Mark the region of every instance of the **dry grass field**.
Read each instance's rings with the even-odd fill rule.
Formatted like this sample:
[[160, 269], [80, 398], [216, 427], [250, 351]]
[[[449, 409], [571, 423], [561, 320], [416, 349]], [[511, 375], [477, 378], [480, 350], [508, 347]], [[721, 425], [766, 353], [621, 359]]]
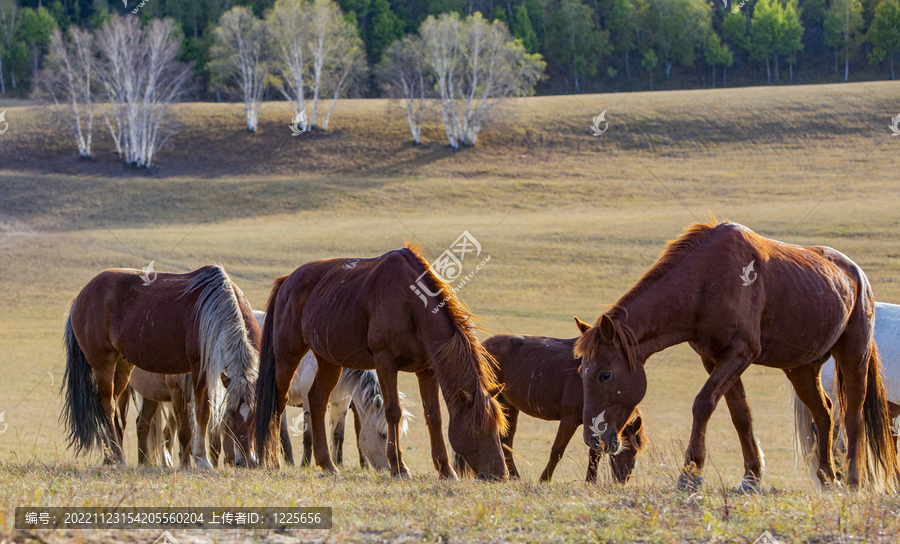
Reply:
[[[538, 484], [557, 425], [521, 416], [515, 444], [521, 482], [438, 481], [431, 463], [415, 377], [401, 376], [401, 389], [411, 397], [416, 418], [402, 444], [414, 478], [406, 482], [357, 468], [354, 438], [345, 443], [345, 467], [338, 477], [314, 469], [185, 471], [155, 468], [101, 469], [99, 457], [77, 459], [65, 446], [58, 393], [63, 371], [62, 321], [71, 298], [99, 271], [111, 267], [142, 268], [154, 259], [156, 271], [186, 271], [215, 261], [224, 265], [258, 309], [264, 305], [271, 279], [315, 258], [378, 255], [411, 240], [436, 257], [467, 229], [492, 259], [460, 294], [481, 319], [487, 335], [500, 332], [575, 337], [573, 315], [591, 321], [635, 281], [683, 227], [710, 214], [747, 225], [763, 235], [794, 243], [831, 245], [851, 257], [867, 271], [878, 300], [900, 304], [900, 142], [886, 127], [900, 108], [900, 83], [886, 83], [530, 98], [504, 104], [473, 148], [452, 153], [444, 144], [436, 110], [430, 111], [422, 146], [412, 146], [401, 109], [387, 100], [345, 101], [337, 106], [330, 133], [290, 137], [287, 105], [267, 103], [258, 135], [241, 130], [242, 105], [184, 104], [173, 109], [178, 130], [147, 172], [120, 166], [98, 121], [95, 159], [79, 160], [67, 128], [41, 107], [8, 107], [9, 130], [0, 137], [0, 409], [9, 428], [0, 435], [0, 541], [153, 542], [159, 531], [22, 533], [13, 529], [15, 505], [334, 506], [334, 527], [331, 531], [290, 532], [182, 531], [174, 535], [183, 542], [753, 542], [766, 529], [781, 542], [899, 542], [900, 496], [816, 492], [793, 459], [788, 385], [781, 372], [751, 367], [744, 380], [767, 465], [764, 494], [745, 496], [732, 493], [743, 472], [739, 446], [723, 402], [709, 425], [707, 483], [700, 494], [673, 491], [691, 422], [691, 403], [706, 377], [699, 359], [686, 344], [670, 348], [647, 361], [649, 390], [642, 406], [652, 445], [639, 459], [635, 480], [621, 488], [605, 474], [598, 486], [583, 483], [587, 454], [578, 432], [550, 484]], [[595, 138], [587, 125], [603, 109], [611, 128]], [[137, 461], [131, 420], [125, 451], [131, 463]], [[740, 270], [721, 270], [722, 277], [739, 276]]]

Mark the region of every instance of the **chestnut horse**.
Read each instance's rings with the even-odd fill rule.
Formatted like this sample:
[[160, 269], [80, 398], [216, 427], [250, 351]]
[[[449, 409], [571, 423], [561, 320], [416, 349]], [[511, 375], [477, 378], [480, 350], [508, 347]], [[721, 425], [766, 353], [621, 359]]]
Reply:
[[[375, 369], [381, 387], [388, 426], [387, 454], [392, 476], [410, 476], [399, 447], [399, 426], [402, 410], [396, 382], [399, 370], [417, 374], [430, 438], [434, 465], [442, 477], [455, 479], [442, 434], [438, 384], [450, 413], [449, 442], [483, 478], [507, 478], [507, 472], [498, 435], [506, 423], [500, 406], [488, 392], [498, 388], [486, 350], [478, 343], [470, 314], [414, 247], [409, 246], [369, 259], [333, 259], [313, 261], [276, 280], [267, 303], [257, 388], [256, 444], [261, 462], [277, 464], [274, 447], [278, 419], [284, 411], [292, 379], [303, 356], [311, 349], [318, 362], [318, 372], [308, 395], [315, 461], [324, 470], [337, 472], [329, 454], [324, 419], [329, 397], [344, 368]], [[434, 293], [444, 292], [448, 304], [434, 313], [412, 291], [418, 282]]]
[[[116, 401], [125, 390], [134, 367], [160, 374], [192, 374], [195, 399], [209, 398], [209, 402], [194, 402], [195, 419], [202, 432], [194, 432], [193, 454], [201, 468], [211, 468], [206, 439], [208, 422], [216, 427], [223, 422], [237, 439], [236, 464], [253, 466], [256, 462], [252, 445], [252, 417], [260, 331], [247, 300], [222, 267], [212, 264], [185, 274], [159, 273], [148, 283], [137, 269], [111, 269], [100, 273], [87, 284], [73, 301], [65, 325], [67, 364], [64, 379], [66, 394], [62, 417], [67, 428], [69, 443], [78, 453], [105, 446], [106, 462], [127, 465], [115, 431], [113, 418]], [[226, 390], [221, 383], [223, 373], [231, 378]]]
[[669, 243], [661, 258], [576, 342], [575, 353], [582, 358], [581, 373], [584, 385], [584, 422], [604, 413], [608, 428], [598, 436], [585, 429], [584, 442], [601, 451], [616, 451], [620, 446], [620, 434], [647, 390], [644, 364], [650, 355], [685, 341], [699, 354], [710, 376], [693, 403], [693, 427], [678, 488], [698, 488], [706, 455], [705, 435], [708, 422], [719, 399], [724, 395], [741, 443], [745, 465], [744, 488], [757, 489], [761, 481], [761, 461], [740, 376], [752, 364], [783, 369], [801, 401], [812, 411], [816, 427], [821, 430], [817, 476], [823, 484], [834, 485], [831, 402], [823, 392], [819, 378], [823, 357], [830, 353], [834, 357], [842, 385], [839, 392], [849, 460], [847, 483], [854, 489], [866, 480], [877, 489], [896, 490], [900, 474], [893, 442], [880, 362], [873, 336], [873, 294], [864, 272], [850, 259], [832, 248], [817, 246], [802, 247], [764, 238], [741, 225], [728, 222], [720, 224], [691, 224], [681, 236]]
[[[560, 422], [551, 450], [550, 458], [540, 477], [541, 481], [549, 481], [569, 442], [582, 421], [584, 395], [581, 377], [577, 370], [581, 361], [573, 356], [573, 349], [577, 338], [568, 339], [504, 334], [499, 334], [486, 339], [483, 345], [496, 361], [498, 381], [503, 385], [498, 399], [507, 414], [508, 430], [501, 438], [507, 465], [511, 477], [519, 477], [513, 458], [513, 444], [519, 412], [541, 419]], [[615, 480], [624, 483], [631, 476], [637, 454], [647, 442], [639, 408], [623, 431], [625, 447], [615, 455], [611, 455], [609, 461]], [[589, 452], [589, 461], [586, 481], [595, 482], [600, 453], [592, 448]], [[591, 327], [576, 317], [576, 323], [582, 331]]]

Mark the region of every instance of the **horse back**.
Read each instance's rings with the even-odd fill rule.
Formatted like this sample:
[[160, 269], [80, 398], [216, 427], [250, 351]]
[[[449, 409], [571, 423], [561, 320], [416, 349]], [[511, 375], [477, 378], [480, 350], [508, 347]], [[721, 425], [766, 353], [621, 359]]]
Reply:
[[563, 411], [577, 409], [579, 413], [582, 400], [581, 378], [578, 372], [579, 360], [574, 357], [573, 350], [576, 339], [561, 339], [546, 337], [499, 334], [485, 340], [484, 346], [496, 361], [498, 379], [503, 385], [502, 395], [504, 400], [530, 416], [548, 420], [560, 420]]

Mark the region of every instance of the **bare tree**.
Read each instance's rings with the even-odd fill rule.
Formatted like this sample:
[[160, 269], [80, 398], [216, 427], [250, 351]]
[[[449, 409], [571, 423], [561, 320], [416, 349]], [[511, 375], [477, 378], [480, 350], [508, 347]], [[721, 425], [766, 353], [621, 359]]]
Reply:
[[237, 6], [222, 15], [215, 31], [215, 43], [211, 50], [212, 62], [211, 67], [221, 80], [232, 80], [240, 90], [245, 103], [247, 127], [250, 132], [256, 132], [262, 106], [262, 98], [269, 75], [266, 26], [263, 22], [255, 17], [248, 7]]
[[[455, 13], [441, 15], [439, 19], [429, 16], [421, 26], [420, 33], [425, 42], [425, 62], [435, 74], [441, 96], [442, 112], [449, 144], [456, 150], [460, 145], [473, 146], [485, 120], [501, 99], [510, 96], [525, 96], [533, 93], [534, 85], [541, 79], [545, 65], [539, 54], [528, 54], [520, 42], [512, 37], [504, 23], [497, 21], [489, 24], [478, 12], [461, 22]], [[457, 113], [457, 101], [462, 111], [462, 116]]]
[[421, 129], [424, 110], [426, 91], [424, 60], [423, 56], [424, 42], [416, 36], [410, 35], [403, 39], [393, 42], [384, 53], [384, 59], [380, 68], [380, 75], [382, 80], [386, 85], [388, 95], [397, 98], [404, 99], [407, 119], [415, 145], [420, 143]]
[[104, 112], [104, 118], [112, 136], [118, 153], [128, 164], [150, 167], [155, 151], [168, 140], [168, 135], [160, 142], [160, 127], [170, 104], [184, 97], [191, 77], [192, 67], [179, 62], [181, 36], [171, 19], [154, 19], [142, 29], [138, 18], [113, 16], [97, 33], [96, 38], [101, 57], [97, 72], [110, 104], [110, 112]]
[[266, 18], [267, 28], [272, 40], [276, 61], [273, 79], [273, 84], [290, 103], [295, 115], [305, 110], [304, 80], [308, 67], [305, 58], [305, 42], [308, 38], [310, 22], [310, 4], [304, 0], [277, 0]]
[[340, 17], [335, 20], [332, 32], [327, 39], [332, 42], [329, 55], [325, 57], [323, 65], [323, 76], [316, 87], [321, 86], [325, 92], [332, 92], [332, 98], [321, 128], [327, 132], [330, 118], [335, 107], [342, 95], [350, 90], [361, 80], [365, 79], [367, 66], [363, 43], [359, 36], [355, 26]]
[[[10, 51], [12, 46], [15, 34], [18, 10], [15, 0], [0, 0], [0, 93], [5, 94], [5, 85], [4, 81], [2, 60], [4, 51]], [[15, 75], [13, 70], [10, 70], [11, 80], [13, 88], [16, 89]]]
[[[94, 83], [94, 56], [93, 35], [74, 26], [71, 29], [71, 44], [59, 29], [54, 30], [51, 39], [47, 68], [43, 72], [40, 79], [41, 87], [47, 91], [54, 103], [54, 110], [70, 127], [75, 137], [79, 152], [82, 157], [89, 157], [91, 153], [92, 129], [94, 112], [92, 87]], [[60, 103], [60, 96], [66, 105], [65, 109]]]

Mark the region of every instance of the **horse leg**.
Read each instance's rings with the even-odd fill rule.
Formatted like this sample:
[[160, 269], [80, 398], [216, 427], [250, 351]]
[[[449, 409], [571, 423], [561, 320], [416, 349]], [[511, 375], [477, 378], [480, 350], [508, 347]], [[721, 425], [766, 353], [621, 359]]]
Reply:
[[[409, 471], [402, 459], [402, 452], [399, 442], [399, 422], [402, 416], [402, 408], [400, 404], [397, 377], [399, 369], [396, 361], [389, 352], [383, 351], [375, 355], [376, 371], [384, 401], [385, 414], [388, 430], [388, 439], [386, 445], [386, 454], [392, 476], [410, 478]], [[438, 468], [440, 452], [443, 451], [443, 463], [447, 464], [448, 460], [442, 434], [439, 446], [436, 446], [432, 427], [434, 422], [430, 418], [434, 414], [430, 411], [432, 400], [436, 397], [436, 393], [431, 393], [429, 388], [423, 389], [423, 379], [419, 378], [420, 389], [432, 446], [432, 460]], [[437, 425], [440, 429], [440, 416], [438, 411]]]
[[[744, 493], [759, 492], [762, 480], [762, 456], [753, 432], [751, 411], [746, 399], [746, 394], [741, 380], [739, 377], [725, 393], [725, 399], [732, 421], [740, 442], [744, 463], [745, 472], [738, 491]], [[701, 358], [707, 373], [711, 374], [715, 365], [715, 361], [706, 357]]]
[[350, 402], [349, 396], [341, 399], [336, 399], [335, 393], [332, 393], [330, 400], [330, 425], [332, 433], [332, 445], [331, 450], [335, 458], [336, 465], [343, 466], [343, 461], [342, 457], [346, 418], [347, 413]]
[[361, 429], [361, 421], [357, 410], [354, 404], [351, 401], [350, 406], [350, 410], [352, 411], [354, 419], [354, 427], [359, 458], [360, 466], [362, 469], [366, 469], [368, 464], [365, 455], [364, 455], [360, 446], [359, 441]]
[[210, 460], [214, 468], [218, 468], [218, 463], [222, 450], [222, 446], [223, 432], [219, 431], [215, 432], [211, 430], [208, 432], [209, 450], [209, 454]]
[[589, 448], [589, 463], [586, 476], [586, 482], [591, 483], [595, 483], [597, 478], [597, 474], [599, 462], [601, 457], [601, 454], [592, 448]]
[[149, 457], [151, 452], [148, 446], [148, 435], [150, 431], [151, 423], [152, 419], [157, 411], [159, 403], [145, 397], [142, 403], [141, 409], [139, 410], [136, 424], [138, 457], [138, 465], [144, 465], [149, 464]]
[[582, 422], [580, 417], [570, 414], [566, 414], [561, 418], [557, 433], [553, 444], [551, 448], [551, 455], [548, 463], [541, 475], [540, 480], [549, 482], [558, 463], [561, 459], [567, 446], [575, 432]]
[[698, 490], [702, 483], [702, 471], [706, 456], [705, 436], [709, 420], [718, 402], [721, 398], [749, 366], [755, 357], [750, 355], [751, 349], [737, 340], [715, 365], [706, 382], [696, 397], [692, 407], [693, 419], [692, 430], [687, 450], [685, 454], [685, 464], [677, 488], [681, 490]]
[[124, 444], [124, 435], [127, 424], [127, 416], [129, 404], [130, 390], [127, 386], [124, 392], [118, 396], [116, 411], [116, 436], [120, 444]]
[[832, 409], [833, 405], [826, 395], [822, 387], [820, 373], [822, 361], [785, 371], [787, 377], [791, 383], [798, 397], [807, 407], [811, 412], [816, 429], [816, 436], [818, 460], [817, 476], [822, 484], [826, 486], [835, 484], [835, 476], [833, 458], [833, 422]]
[[506, 434], [501, 437], [501, 443], [503, 450], [505, 460], [510, 478], [519, 478], [520, 476], [514, 461], [513, 448], [514, 438], [516, 433], [519, 410], [513, 406], [505, 402], [501, 394], [498, 399], [506, 412], [508, 426]]
[[293, 456], [292, 445], [288, 428], [286, 413], [283, 413], [281, 419], [280, 438], [282, 446], [283, 454], [286, 463], [290, 465], [294, 465], [294, 460]]
[[187, 395], [188, 391], [185, 390], [186, 384], [183, 383], [183, 379], [179, 377], [177, 382], [166, 379], [169, 387], [173, 410], [176, 417], [178, 441], [180, 446], [181, 464], [182, 468], [190, 467], [191, 461], [190, 444], [192, 440], [193, 430], [191, 424], [191, 413], [190, 400]]
[[105, 430], [101, 435], [106, 446], [104, 464], [117, 464], [121, 466], [127, 466], [121, 446], [116, 437], [115, 418], [115, 402], [117, 398], [115, 394], [115, 383], [118, 353], [111, 351], [103, 354], [92, 354], [84, 353], [94, 372], [97, 392], [104, 418]]
[[[458, 479], [457, 475], [451, 466], [443, 435], [439, 397], [439, 388], [433, 370], [429, 369], [417, 373], [426, 423], [429, 432], [433, 463], [441, 478]], [[409, 477], [409, 472], [402, 460], [402, 456], [399, 444], [399, 423], [402, 413], [397, 386], [397, 372], [392, 372], [387, 380], [382, 380], [382, 373], [378, 372], [385, 401], [385, 410], [389, 431], [388, 454], [392, 475], [397, 476]], [[395, 472], [395, 460], [398, 472]], [[393, 452], [395, 459], [390, 458]]]
[[[301, 466], [305, 467], [310, 465], [312, 457], [312, 443], [313, 445], [312, 432], [310, 422], [311, 416], [309, 411], [304, 409], [303, 414], [304, 419], [303, 442], [303, 456], [301, 462]], [[309, 405], [308, 399], [305, 399], [305, 405]]]
[[342, 373], [342, 367], [327, 362], [316, 353], [318, 364], [316, 376], [308, 393], [310, 417], [310, 425], [312, 436], [312, 443], [316, 464], [325, 471], [337, 473], [337, 469], [332, 461], [328, 447], [327, 434], [325, 427], [325, 416], [330, 396]]
[[206, 379], [205, 374], [196, 374], [192, 376], [194, 387], [194, 407], [196, 427], [193, 434], [193, 456], [196, 460], [198, 468], [207, 469], [213, 468], [209, 458], [207, 438], [209, 420], [211, 415], [211, 408], [207, 397], [208, 395]]

